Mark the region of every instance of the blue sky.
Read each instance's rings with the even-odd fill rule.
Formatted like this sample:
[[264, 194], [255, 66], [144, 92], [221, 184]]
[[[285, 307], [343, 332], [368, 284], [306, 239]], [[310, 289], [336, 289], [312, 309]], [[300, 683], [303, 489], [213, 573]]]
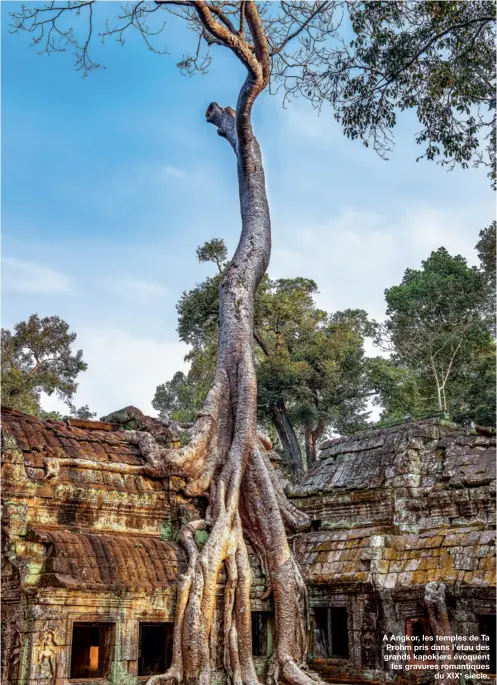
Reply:
[[[212, 272], [213, 266], [196, 264], [195, 247], [213, 237], [223, 237], [231, 250], [235, 249], [239, 226], [235, 163], [231, 149], [205, 121], [204, 112], [210, 101], [234, 105], [243, 74], [234, 57], [218, 48], [208, 76], [183, 77], [175, 66], [193, 40], [185, 28], [172, 20], [163, 33], [170, 55], [161, 56], [148, 52], [137, 35], [130, 35], [124, 48], [112, 42], [97, 48], [95, 55], [106, 66], [83, 79], [74, 69], [71, 54], [38, 55], [26, 35], [10, 35], [8, 14], [17, 4], [2, 1], [2, 196], [3, 326], [8, 327], [36, 312], [42, 316], [56, 314], [69, 321], [90, 368], [81, 378], [76, 403], [87, 404], [100, 415], [132, 403], [148, 413], [156, 385], [184, 366], [185, 347], [177, 338], [175, 305], [181, 293]], [[280, 97], [265, 95], [257, 103], [253, 122], [263, 150], [273, 225], [273, 252], [269, 271], [273, 277], [314, 277], [320, 290], [319, 305], [331, 311], [348, 307], [364, 308], [379, 319], [384, 311], [383, 289], [399, 282], [406, 267], [415, 267], [440, 245], [477, 263], [474, 248], [480, 230], [494, 218], [493, 195], [483, 170], [447, 172], [433, 163], [415, 160], [422, 150], [413, 142], [419, 126], [411, 112], [400, 116], [395, 149], [386, 163], [372, 151], [344, 137], [327, 108], [318, 114], [300, 100], [283, 109]], [[117, 3], [101, 3], [99, 11], [115, 11]], [[59, 406], [53, 397], [43, 399], [46, 409]]]

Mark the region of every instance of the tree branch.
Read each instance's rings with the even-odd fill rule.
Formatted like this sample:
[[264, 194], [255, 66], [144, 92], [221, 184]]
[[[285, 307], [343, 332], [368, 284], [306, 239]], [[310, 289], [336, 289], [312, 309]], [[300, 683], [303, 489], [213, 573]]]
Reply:
[[214, 102], [208, 106], [206, 113], [206, 118], [207, 122], [212, 124], [217, 127], [219, 136], [226, 138], [231, 145], [236, 155], [238, 155], [238, 148], [235, 124], [236, 112], [230, 107], [222, 108], [218, 103]]
[[305, 22], [298, 28], [292, 33], [286, 37], [279, 47], [270, 52], [270, 56], [272, 57], [282, 52], [288, 43], [299, 35], [312, 21], [321, 11], [327, 7], [330, 3], [326, 0], [319, 5], [311, 14]]
[[257, 343], [265, 355], [265, 356], [270, 357], [270, 353], [269, 349], [267, 345], [263, 339], [255, 329], [254, 330], [254, 338]]

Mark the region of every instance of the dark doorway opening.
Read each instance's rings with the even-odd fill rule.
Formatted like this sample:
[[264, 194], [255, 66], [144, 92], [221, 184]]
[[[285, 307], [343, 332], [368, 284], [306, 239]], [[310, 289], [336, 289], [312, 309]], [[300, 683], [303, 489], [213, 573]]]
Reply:
[[426, 647], [430, 648], [430, 641], [426, 642], [425, 638], [430, 638], [432, 634], [431, 627], [428, 619], [422, 618], [411, 620], [411, 636], [416, 638], [416, 642], [413, 643], [413, 654], [423, 653], [426, 649]]
[[342, 607], [331, 608], [331, 618], [332, 656], [348, 658], [349, 654], [348, 633], [348, 616], [347, 609]]
[[173, 623], [140, 623], [139, 644], [139, 652], [138, 675], [154, 675], [163, 674], [169, 667], [172, 661]]
[[348, 613], [345, 607], [319, 607], [314, 609], [314, 656], [317, 658], [349, 658], [348, 624]]
[[107, 623], [74, 623], [72, 638], [70, 679], [102, 678], [108, 675], [113, 639], [113, 624]]
[[[433, 636], [429, 619], [425, 617], [418, 617], [414, 618], [406, 619], [406, 633], [409, 637], [416, 638], [416, 641], [408, 642], [408, 647], [410, 651], [410, 662], [415, 663], [420, 654], [424, 654], [426, 659], [428, 654], [431, 654], [431, 640]], [[432, 663], [431, 660], [425, 663]]]
[[496, 615], [479, 615], [478, 618], [480, 630], [480, 635], [488, 635], [489, 641], [481, 639], [483, 644], [489, 647], [490, 661], [489, 665], [491, 674], [497, 674], [496, 653]]
[[272, 614], [269, 612], [252, 612], [251, 615], [252, 637], [252, 655], [258, 657], [264, 657], [271, 656], [272, 650]]

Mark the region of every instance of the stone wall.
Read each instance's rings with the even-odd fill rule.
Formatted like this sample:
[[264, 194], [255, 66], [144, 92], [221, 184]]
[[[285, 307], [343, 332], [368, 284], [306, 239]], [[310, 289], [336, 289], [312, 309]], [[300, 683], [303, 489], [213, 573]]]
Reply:
[[[393, 675], [383, 662], [382, 635], [386, 632], [405, 632], [410, 621], [427, 619], [425, 588], [432, 580], [445, 585], [452, 632], [477, 635], [483, 618], [495, 614], [494, 590], [495, 576], [495, 464], [495, 437], [491, 431], [464, 430], [452, 424], [431, 421], [324, 443], [319, 462], [302, 483], [286, 488], [296, 505], [311, 515], [313, 530], [289, 538], [309, 587], [309, 637], [311, 666], [331, 683], [385, 682]], [[67, 685], [82, 678], [71, 679], [71, 654], [74, 624], [105, 626], [105, 653], [110, 655], [104, 683], [134, 685], [147, 679], [139, 674], [140, 624], [173, 621], [176, 580], [184, 564], [183, 552], [176, 542], [181, 521], [202, 513], [206, 502], [183, 497], [179, 478], [152, 480], [139, 473], [143, 460], [138, 449], [128, 442], [123, 427], [104, 422], [51, 422], [5, 409], [3, 416], [3, 536], [2, 579], [3, 633], [2, 680], [8, 685]], [[272, 641], [271, 600], [266, 599], [267, 583], [255, 552], [248, 549], [253, 571], [252, 610], [267, 618], [267, 654], [255, 657], [258, 671], [263, 678]], [[217, 631], [221, 631], [223, 576], [220, 580]], [[212, 659], [221, 668], [222, 652], [219, 646]], [[339, 654], [334, 653], [337, 631], [341, 633]], [[164, 429], [163, 440], [175, 441]]]
[[[425, 592], [428, 583], [442, 583], [446, 588], [447, 609], [453, 634], [478, 635], [483, 621], [495, 617], [495, 432], [487, 429], [465, 429], [445, 421], [432, 420], [373, 432], [365, 435], [328, 441], [322, 447], [320, 461], [300, 484], [286, 486], [295, 505], [312, 516], [314, 531], [296, 537], [293, 545], [309, 586], [311, 607], [342, 603], [348, 607], [350, 656], [346, 664], [339, 659], [317, 659], [316, 666], [329, 680], [338, 681], [369, 679], [382, 681], [393, 676], [384, 665], [381, 636], [389, 632], [404, 634], [412, 621], [418, 620], [429, 629]], [[427, 680], [424, 672], [417, 675], [420, 680]]]

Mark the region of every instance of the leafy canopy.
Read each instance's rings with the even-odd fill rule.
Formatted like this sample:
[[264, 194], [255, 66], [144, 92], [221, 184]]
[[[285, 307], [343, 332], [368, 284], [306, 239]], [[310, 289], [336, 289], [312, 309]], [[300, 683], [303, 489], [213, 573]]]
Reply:
[[[281, 92], [285, 102], [301, 95], [318, 107], [329, 103], [348, 138], [361, 140], [385, 158], [393, 145], [393, 132], [400, 112], [412, 110], [423, 128], [416, 134], [416, 142], [424, 147], [422, 157], [452, 166], [486, 165], [495, 183], [495, 40], [496, 6], [491, 0], [432, 1], [406, 0], [351, 2], [344, 0], [324, 0], [305, 2], [292, 0], [288, 2], [257, 2], [257, 8], [269, 49], [269, 85], [272, 92]], [[67, 0], [60, 2], [29, 2], [11, 13], [11, 30], [29, 34], [36, 49], [50, 53], [70, 50], [75, 55], [75, 66], [84, 75], [100, 65], [94, 56], [95, 44], [113, 38], [123, 45], [130, 30], [140, 33], [148, 50], [164, 54], [169, 25], [179, 18], [190, 28], [197, 39], [193, 49], [185, 48], [185, 55], [178, 64], [183, 73], [206, 73], [214, 53], [227, 44], [249, 68], [258, 41], [246, 19], [243, 2], [226, 0], [173, 0], [152, 2], [98, 3], [94, 0]], [[240, 39], [247, 40], [251, 54], [239, 50]]]
[[44, 392], [50, 395], [54, 393], [71, 407], [71, 400], [77, 388], [76, 379], [79, 373], [86, 370], [87, 365], [83, 360], [83, 354], [81, 350], [73, 352], [71, 346], [77, 335], [69, 331], [69, 325], [57, 316], [41, 318], [36, 314], [32, 314], [27, 321], [20, 322], [15, 325], [13, 331], [2, 329], [1, 349], [2, 353], [2, 404], [29, 413], [38, 414], [40, 410], [40, 393]]
[[420, 270], [407, 269], [401, 283], [386, 290], [387, 320], [380, 330], [379, 342], [392, 353], [391, 360], [376, 360], [371, 362], [372, 376], [379, 391], [380, 400], [390, 416], [405, 412], [414, 417], [425, 411], [436, 410], [449, 413], [453, 418], [475, 418], [492, 415], [493, 407], [481, 409], [492, 393], [489, 383], [491, 375], [489, 364], [495, 346], [492, 334], [493, 318], [489, 313], [487, 279], [483, 270], [469, 266], [463, 257], [450, 255], [445, 248], [440, 248], [424, 261]]

